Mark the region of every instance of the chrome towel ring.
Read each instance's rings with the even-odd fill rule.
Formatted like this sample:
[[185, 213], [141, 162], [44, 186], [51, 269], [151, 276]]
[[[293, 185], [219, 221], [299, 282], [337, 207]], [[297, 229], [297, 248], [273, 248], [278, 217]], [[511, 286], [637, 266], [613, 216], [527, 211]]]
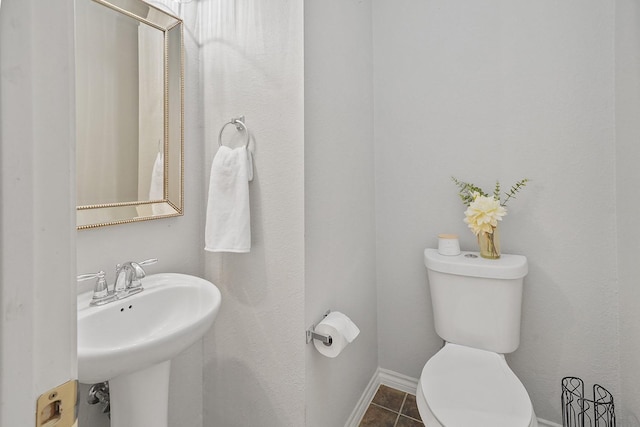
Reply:
[[248, 128], [244, 122], [245, 118], [246, 117], [242, 116], [237, 118], [233, 118], [228, 122], [223, 125], [220, 131], [219, 136], [219, 146], [222, 146], [222, 137], [224, 130], [226, 126], [232, 124], [236, 125], [236, 129], [239, 131], [244, 129], [246, 136], [246, 143], [245, 148], [249, 149], [248, 148], [250, 141], [250, 134]]

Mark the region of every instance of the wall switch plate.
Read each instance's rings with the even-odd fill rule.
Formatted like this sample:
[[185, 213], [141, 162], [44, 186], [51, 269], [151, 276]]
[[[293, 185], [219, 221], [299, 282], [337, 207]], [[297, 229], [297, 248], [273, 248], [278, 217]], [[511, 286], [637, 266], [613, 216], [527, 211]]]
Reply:
[[77, 380], [71, 380], [46, 392], [39, 397], [37, 401], [36, 418], [36, 427], [72, 427], [76, 425], [77, 417], [78, 389]]

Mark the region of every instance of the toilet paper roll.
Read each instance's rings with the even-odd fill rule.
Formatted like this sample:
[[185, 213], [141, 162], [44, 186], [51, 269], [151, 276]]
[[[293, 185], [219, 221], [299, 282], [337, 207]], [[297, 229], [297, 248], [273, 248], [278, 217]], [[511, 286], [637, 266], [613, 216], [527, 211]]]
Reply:
[[332, 343], [329, 347], [319, 340], [314, 340], [314, 344], [317, 350], [323, 355], [327, 357], [334, 358], [338, 356], [344, 349], [349, 344], [359, 335], [360, 331], [350, 318], [341, 312], [330, 312], [315, 328], [315, 332], [319, 334], [332, 336]]

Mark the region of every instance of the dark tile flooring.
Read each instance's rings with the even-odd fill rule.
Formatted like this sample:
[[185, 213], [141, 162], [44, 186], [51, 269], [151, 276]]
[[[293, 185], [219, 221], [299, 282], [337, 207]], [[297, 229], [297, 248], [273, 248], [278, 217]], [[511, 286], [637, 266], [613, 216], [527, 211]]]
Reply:
[[424, 427], [417, 408], [415, 396], [392, 388], [381, 384], [363, 417], [359, 427]]

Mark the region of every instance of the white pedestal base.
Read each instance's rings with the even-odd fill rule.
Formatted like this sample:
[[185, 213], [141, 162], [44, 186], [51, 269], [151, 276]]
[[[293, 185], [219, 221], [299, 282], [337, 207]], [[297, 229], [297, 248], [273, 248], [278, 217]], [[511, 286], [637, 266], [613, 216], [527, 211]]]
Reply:
[[109, 380], [111, 412], [111, 427], [168, 427], [168, 400], [170, 361], [166, 361], [143, 370]]

